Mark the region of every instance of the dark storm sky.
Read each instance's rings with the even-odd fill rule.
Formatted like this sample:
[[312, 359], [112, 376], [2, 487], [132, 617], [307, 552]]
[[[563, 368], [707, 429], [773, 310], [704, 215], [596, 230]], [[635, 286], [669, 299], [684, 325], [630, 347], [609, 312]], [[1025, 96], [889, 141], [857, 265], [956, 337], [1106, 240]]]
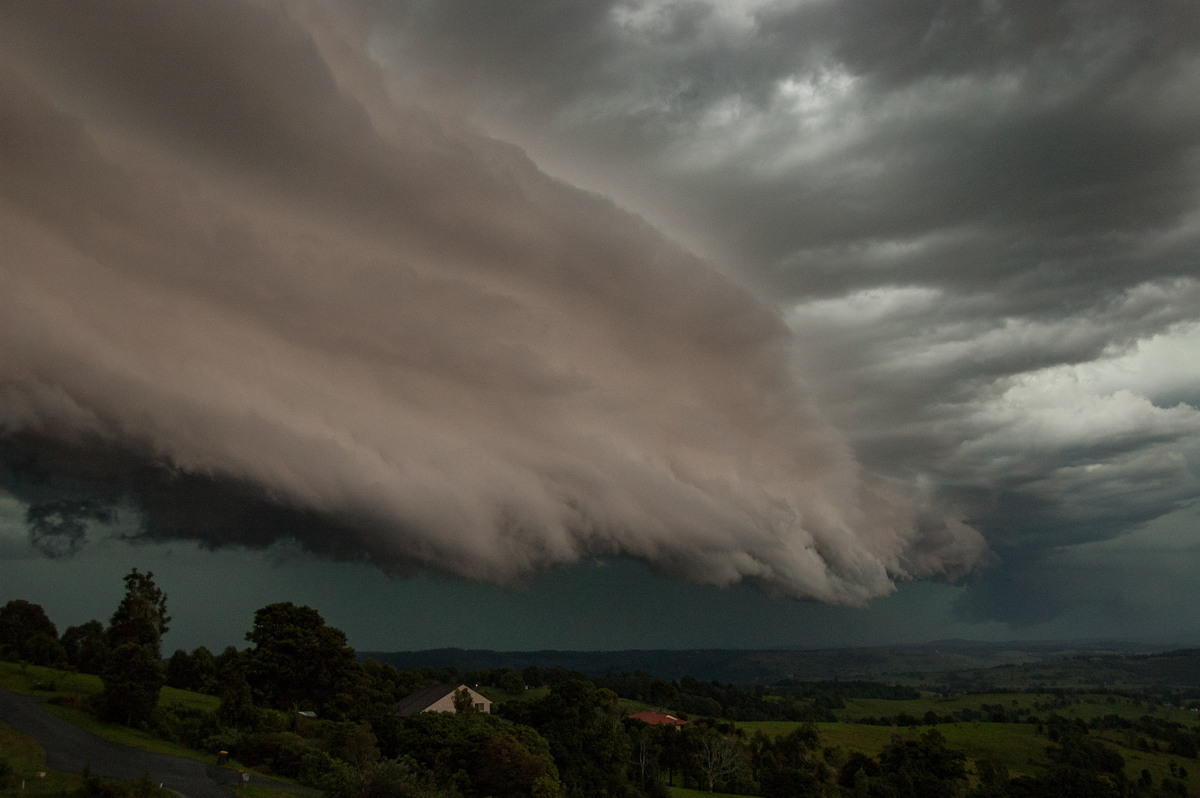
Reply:
[[284, 598], [317, 605], [362, 648], [779, 645], [964, 637], [1183, 634], [1196, 630], [1196, 501], [1200, 460], [1200, 99], [1200, 11], [1193, 3], [673, 2], [379, 2], [339, 5], [225, 1], [209, 3], [5, 3], [0, 20], [0, 595], [42, 601], [61, 625], [107, 616], [128, 566], [155, 567], [175, 605], [178, 645], [234, 643], [256, 606]]

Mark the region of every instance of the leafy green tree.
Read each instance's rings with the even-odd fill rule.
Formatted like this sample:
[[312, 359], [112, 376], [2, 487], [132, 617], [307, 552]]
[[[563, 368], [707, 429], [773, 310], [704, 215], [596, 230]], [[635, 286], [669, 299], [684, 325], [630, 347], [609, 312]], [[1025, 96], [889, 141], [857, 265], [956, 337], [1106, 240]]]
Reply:
[[162, 636], [168, 631], [168, 625], [171, 619], [167, 612], [167, 596], [155, 584], [152, 572], [141, 573], [135, 566], [124, 578], [126, 593], [112, 617], [108, 630], [109, 645], [114, 648], [126, 644], [144, 645], [151, 647], [156, 657], [160, 656]]
[[336, 765], [324, 778], [321, 785], [331, 798], [432, 798], [449, 797], [453, 794], [436, 790], [433, 774], [409, 757], [373, 761], [359, 766], [343, 762]]
[[630, 796], [644, 794], [635, 773], [630, 772], [634, 764], [630, 741], [622, 725], [623, 714], [613, 691], [597, 688], [588, 681], [574, 680], [557, 684], [547, 697], [537, 701], [510, 702], [504, 706], [505, 715], [515, 721], [535, 728], [547, 741], [569, 796]]
[[101, 675], [104, 686], [102, 701], [103, 714], [113, 721], [132, 726], [148, 723], [157, 705], [159, 692], [166, 679], [160, 655], [162, 635], [167, 631], [169, 620], [166, 595], [154, 584], [152, 572], [141, 573], [135, 568], [125, 577], [126, 593], [113, 615], [106, 634], [108, 647]]
[[810, 723], [774, 740], [756, 736], [754, 746], [757, 752], [757, 768], [761, 794], [767, 798], [783, 798], [791, 796], [819, 795], [823, 785], [830, 780], [830, 775], [824, 763], [815, 758], [813, 754], [819, 745], [819, 738], [815, 729]]
[[217, 713], [218, 721], [224, 726], [232, 728], [246, 728], [254, 726], [258, 719], [260, 713], [254, 705], [251, 687], [240, 671], [232, 671], [222, 676], [220, 683], [220, 701]]
[[263, 702], [276, 709], [333, 709], [336, 694], [351, 688], [356, 667], [354, 650], [348, 646], [344, 632], [327, 624], [315, 609], [286, 602], [267, 605], [256, 612], [253, 627], [245, 638], [255, 645], [246, 656], [246, 679]]
[[871, 795], [886, 796], [890, 798], [951, 798], [962, 794], [966, 783], [965, 753], [946, 747], [944, 737], [935, 730], [931, 730], [916, 740], [899, 740], [886, 747], [879, 757], [881, 776], [879, 782], [872, 785]]
[[504, 669], [497, 677], [495, 681], [495, 685], [508, 693], [516, 695], [524, 692], [526, 688], [524, 680], [519, 672], [513, 669]]
[[201, 646], [189, 654], [181, 649], [176, 651], [167, 662], [167, 684], [172, 687], [210, 694], [216, 694], [218, 687], [216, 659], [206, 647]]
[[725, 734], [712, 727], [688, 727], [687, 735], [691, 736], [694, 754], [703, 785], [708, 792], [713, 792], [716, 786], [736, 777], [747, 768], [745, 752], [735, 737], [729, 734]]
[[151, 646], [126, 643], [110, 650], [106, 666], [101, 675], [104, 687], [103, 696], [103, 713], [107, 719], [129, 726], [142, 726], [150, 721], [157, 706], [159, 692], [165, 681], [162, 665]]
[[65, 660], [65, 653], [58, 640], [57, 630], [40, 605], [16, 598], [0, 608], [0, 659], [23, 661], [31, 664], [52, 666], [61, 665]]
[[475, 712], [466, 714], [422, 713], [404, 719], [399, 735], [399, 745], [404, 751], [436, 774], [438, 782], [446, 789], [454, 789], [467, 796], [489, 796], [493, 798], [560, 798], [564, 793], [557, 769], [546, 740], [530, 727], [505, 722], [493, 715]]
[[83, 673], [98, 674], [103, 670], [107, 651], [107, 640], [103, 626], [98, 620], [92, 620], [80, 625], [68, 627], [64, 632], [60, 641], [65, 653], [67, 664], [75, 670]]
[[477, 711], [474, 705], [471, 694], [468, 689], [463, 688], [455, 691], [452, 699], [455, 713], [458, 714], [471, 714]]

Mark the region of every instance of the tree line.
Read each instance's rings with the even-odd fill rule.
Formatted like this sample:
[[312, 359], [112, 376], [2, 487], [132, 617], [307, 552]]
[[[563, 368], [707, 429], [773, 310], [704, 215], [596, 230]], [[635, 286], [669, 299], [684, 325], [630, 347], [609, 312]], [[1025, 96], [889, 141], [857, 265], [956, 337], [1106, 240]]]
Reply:
[[[1083, 724], [1051, 715], [1041, 727], [1047, 738], [1045, 761], [1036, 775], [1011, 776], [1000, 762], [983, 758], [972, 764], [934, 729], [906, 739], [896, 735], [877, 757], [824, 745], [813, 723], [801, 723], [785, 736], [747, 735], [733, 720], [756, 719], [812, 720], [813, 706], [825, 714], [849, 694], [903, 691], [865, 683], [784, 684], [779, 695], [687, 678], [672, 682], [640, 672], [589, 679], [565, 668], [489, 669], [460, 673], [452, 668], [399, 669], [370, 659], [360, 662], [342, 631], [326, 623], [317, 610], [283, 601], [256, 610], [243, 648], [177, 650], [164, 661], [160, 645], [170, 623], [166, 596], [150, 574], [133, 569], [124, 579], [126, 592], [106, 624], [95, 621], [66, 629], [61, 636], [40, 606], [17, 599], [0, 608], [0, 658], [98, 674], [104, 689], [88, 709], [111, 722], [142, 728], [168, 739], [317, 787], [333, 798], [566, 798], [666, 796], [667, 784], [771, 798], [815, 796], [826, 798], [1029, 798], [1052, 795], [1124, 798], [1187, 795], [1182, 767], [1157, 784], [1145, 770], [1138, 780], [1125, 779], [1123, 758]], [[513, 699], [497, 703], [495, 714], [479, 713], [468, 700], [456, 702], [458, 713], [397, 716], [396, 702], [425, 685], [447, 681], [496, 688]], [[1167, 739], [1178, 754], [1195, 756], [1194, 737], [1185, 729], [1146, 720], [1129, 724], [1113, 716], [1093, 725]], [[683, 728], [649, 725], [626, 716], [620, 697], [680, 710], [689, 722]], [[158, 701], [164, 684], [216, 696], [216, 709], [201, 709]], [[526, 686], [548, 687], [530, 695]]]

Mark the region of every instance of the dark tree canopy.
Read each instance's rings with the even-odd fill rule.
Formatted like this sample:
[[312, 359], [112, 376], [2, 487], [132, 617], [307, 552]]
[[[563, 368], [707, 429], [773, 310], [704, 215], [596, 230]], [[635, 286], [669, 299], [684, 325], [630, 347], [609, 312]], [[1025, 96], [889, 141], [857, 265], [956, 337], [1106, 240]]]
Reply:
[[641, 791], [638, 779], [631, 772], [633, 765], [632, 749], [622, 723], [624, 716], [615, 694], [585, 681], [568, 681], [554, 687], [550, 695], [538, 701], [513, 702], [505, 706], [505, 715], [518, 723], [533, 727], [546, 739], [569, 797], [636, 795]]
[[0, 659], [17, 660], [39, 665], [58, 665], [63, 663], [65, 654], [58, 640], [57, 629], [47, 616], [41, 606], [21, 599], [8, 601], [0, 610]]
[[348, 646], [344, 632], [327, 624], [314, 608], [283, 602], [266, 606], [256, 611], [253, 628], [245, 637], [255, 646], [247, 655], [246, 678], [262, 701], [276, 709], [328, 707], [337, 693], [348, 688], [356, 664], [354, 651]]
[[154, 711], [165, 676], [160, 657], [161, 639], [170, 620], [166, 610], [166, 595], [154, 584], [152, 572], [140, 573], [135, 567], [125, 578], [126, 592], [112, 617], [107, 633], [107, 651], [101, 675], [104, 685], [103, 703], [105, 715], [112, 720], [132, 726], [148, 723]]
[[108, 632], [112, 649], [125, 644], [148, 645], [154, 649], [155, 657], [159, 656], [162, 636], [168, 631], [168, 625], [171, 619], [167, 612], [167, 601], [165, 593], [154, 584], [152, 572], [141, 573], [134, 567], [124, 578], [126, 593], [111, 619]]
[[80, 672], [94, 674], [100, 674], [103, 669], [107, 650], [107, 642], [103, 625], [98, 620], [92, 620], [80, 625], [68, 627], [62, 636], [61, 643], [64, 649], [68, 666]]
[[210, 694], [217, 694], [218, 684], [216, 659], [206, 647], [200, 646], [190, 653], [178, 649], [167, 662], [167, 684], [172, 687]]

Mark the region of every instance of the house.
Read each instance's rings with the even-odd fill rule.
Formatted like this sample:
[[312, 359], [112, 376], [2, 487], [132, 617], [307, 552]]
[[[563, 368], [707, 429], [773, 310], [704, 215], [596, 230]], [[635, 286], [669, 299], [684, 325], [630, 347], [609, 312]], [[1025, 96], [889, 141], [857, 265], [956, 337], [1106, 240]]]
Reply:
[[668, 714], [648, 711], [634, 714], [628, 716], [629, 718], [641, 721], [650, 725], [669, 725], [678, 728], [687, 724], [687, 722]]
[[394, 708], [395, 714], [404, 717], [424, 712], [439, 712], [456, 713], [454, 698], [457, 691], [464, 690], [469, 694], [472, 704], [477, 711], [490, 714], [492, 702], [481, 694], [462, 684], [440, 683], [414, 692], [397, 703]]

